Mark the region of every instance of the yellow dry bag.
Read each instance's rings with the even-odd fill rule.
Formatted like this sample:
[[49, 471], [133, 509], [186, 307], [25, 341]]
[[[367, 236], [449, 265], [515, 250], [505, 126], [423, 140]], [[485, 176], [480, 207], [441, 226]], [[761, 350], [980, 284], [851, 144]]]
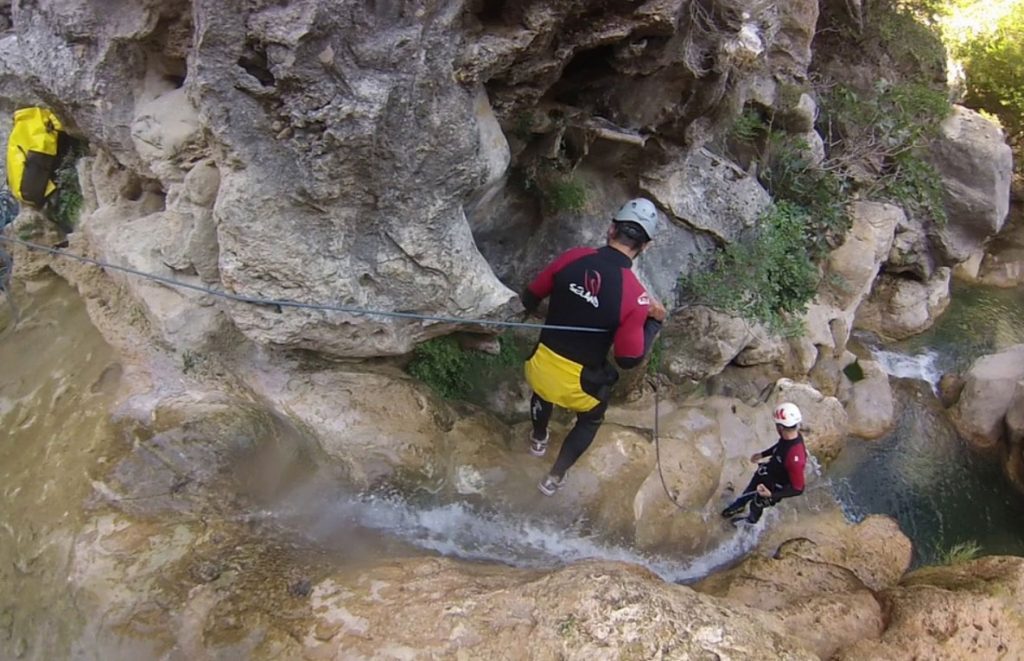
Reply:
[[10, 191], [21, 202], [42, 207], [47, 197], [57, 189], [52, 177], [56, 164], [59, 134], [63, 127], [58, 118], [50, 111], [44, 108], [32, 107], [17, 110], [14, 114], [14, 124], [9, 139], [7, 151], [7, 174]]

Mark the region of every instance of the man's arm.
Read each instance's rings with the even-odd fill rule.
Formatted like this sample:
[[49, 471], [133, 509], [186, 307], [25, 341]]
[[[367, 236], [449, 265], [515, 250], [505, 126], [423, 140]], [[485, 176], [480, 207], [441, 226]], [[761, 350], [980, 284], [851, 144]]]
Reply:
[[750, 461], [754, 463], [760, 463], [764, 459], [771, 456], [778, 444], [776, 444], [767, 449], [760, 452], [755, 453], [750, 457]]
[[[662, 326], [662, 321], [654, 317], [644, 315], [645, 309], [640, 307], [634, 309], [620, 325], [616, 332], [614, 340], [614, 355], [616, 363], [623, 369], [630, 369], [638, 366], [650, 351], [656, 337]], [[659, 306], [662, 320], [664, 318], [664, 309]]]
[[771, 493], [772, 498], [777, 499], [787, 498], [801, 495], [805, 487], [805, 479], [804, 472], [806, 461], [806, 454], [804, 446], [798, 445], [790, 450], [784, 462], [790, 484]]
[[592, 248], [580, 247], [565, 252], [554, 260], [529, 284], [521, 295], [521, 300], [524, 307], [528, 312], [533, 313], [543, 299], [550, 295], [554, 284], [554, 276], [567, 265], [580, 258], [597, 252]]

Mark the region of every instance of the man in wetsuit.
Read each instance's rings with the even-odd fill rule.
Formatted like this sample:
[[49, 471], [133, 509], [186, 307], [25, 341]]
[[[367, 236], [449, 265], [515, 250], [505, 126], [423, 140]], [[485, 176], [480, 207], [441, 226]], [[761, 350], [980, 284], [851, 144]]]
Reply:
[[531, 401], [532, 433], [529, 452], [536, 456], [544, 456], [549, 442], [548, 425], [555, 404], [577, 413], [576, 424], [566, 437], [553, 467], [537, 487], [546, 495], [553, 495], [563, 483], [566, 472], [591, 444], [603, 420], [612, 388], [619, 374], [607, 361], [608, 349], [613, 346], [616, 364], [626, 369], [638, 366], [649, 351], [666, 315], [664, 306], [652, 300], [631, 269], [633, 260], [648, 247], [657, 227], [657, 210], [649, 200], [638, 198], [624, 204], [614, 216], [607, 234], [607, 245], [599, 249], [587, 247], [574, 248], [557, 257], [527, 288], [522, 296], [523, 306], [532, 313], [544, 298], [551, 297], [545, 324], [597, 328], [605, 332], [593, 332], [544, 329], [534, 352], [525, 365], [525, 376], [533, 391]]
[[[805, 486], [804, 469], [806, 462], [805, 444], [799, 430], [802, 417], [798, 406], [787, 402], [779, 405], [774, 411], [773, 416], [780, 439], [774, 446], [751, 456], [750, 460], [760, 465], [743, 494], [722, 511], [722, 516], [736, 522], [757, 523], [765, 508], [777, 504], [781, 499], [802, 495]], [[750, 504], [749, 513], [746, 517], [738, 517], [748, 503]]]

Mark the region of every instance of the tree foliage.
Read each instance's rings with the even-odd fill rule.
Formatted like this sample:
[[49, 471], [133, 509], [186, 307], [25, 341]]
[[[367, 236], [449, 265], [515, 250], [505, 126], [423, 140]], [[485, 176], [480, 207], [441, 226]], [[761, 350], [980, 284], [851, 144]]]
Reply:
[[993, 23], [959, 31], [947, 30], [953, 56], [963, 64], [966, 81], [965, 103], [971, 107], [985, 110], [997, 116], [1005, 129], [1016, 142], [1020, 142], [1024, 129], [1024, 1], [1009, 3], [1008, 9]]

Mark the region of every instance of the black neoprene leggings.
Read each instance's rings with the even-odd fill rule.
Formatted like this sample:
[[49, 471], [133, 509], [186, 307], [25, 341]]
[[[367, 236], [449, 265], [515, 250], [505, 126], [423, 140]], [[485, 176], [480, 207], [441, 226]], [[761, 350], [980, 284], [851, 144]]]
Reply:
[[[551, 472], [554, 476], [561, 477], [591, 445], [602, 422], [608, 406], [608, 401], [600, 401], [598, 405], [586, 412], [578, 413], [576, 423], [565, 439]], [[544, 438], [554, 406], [534, 393], [531, 399], [531, 414], [534, 438]]]

